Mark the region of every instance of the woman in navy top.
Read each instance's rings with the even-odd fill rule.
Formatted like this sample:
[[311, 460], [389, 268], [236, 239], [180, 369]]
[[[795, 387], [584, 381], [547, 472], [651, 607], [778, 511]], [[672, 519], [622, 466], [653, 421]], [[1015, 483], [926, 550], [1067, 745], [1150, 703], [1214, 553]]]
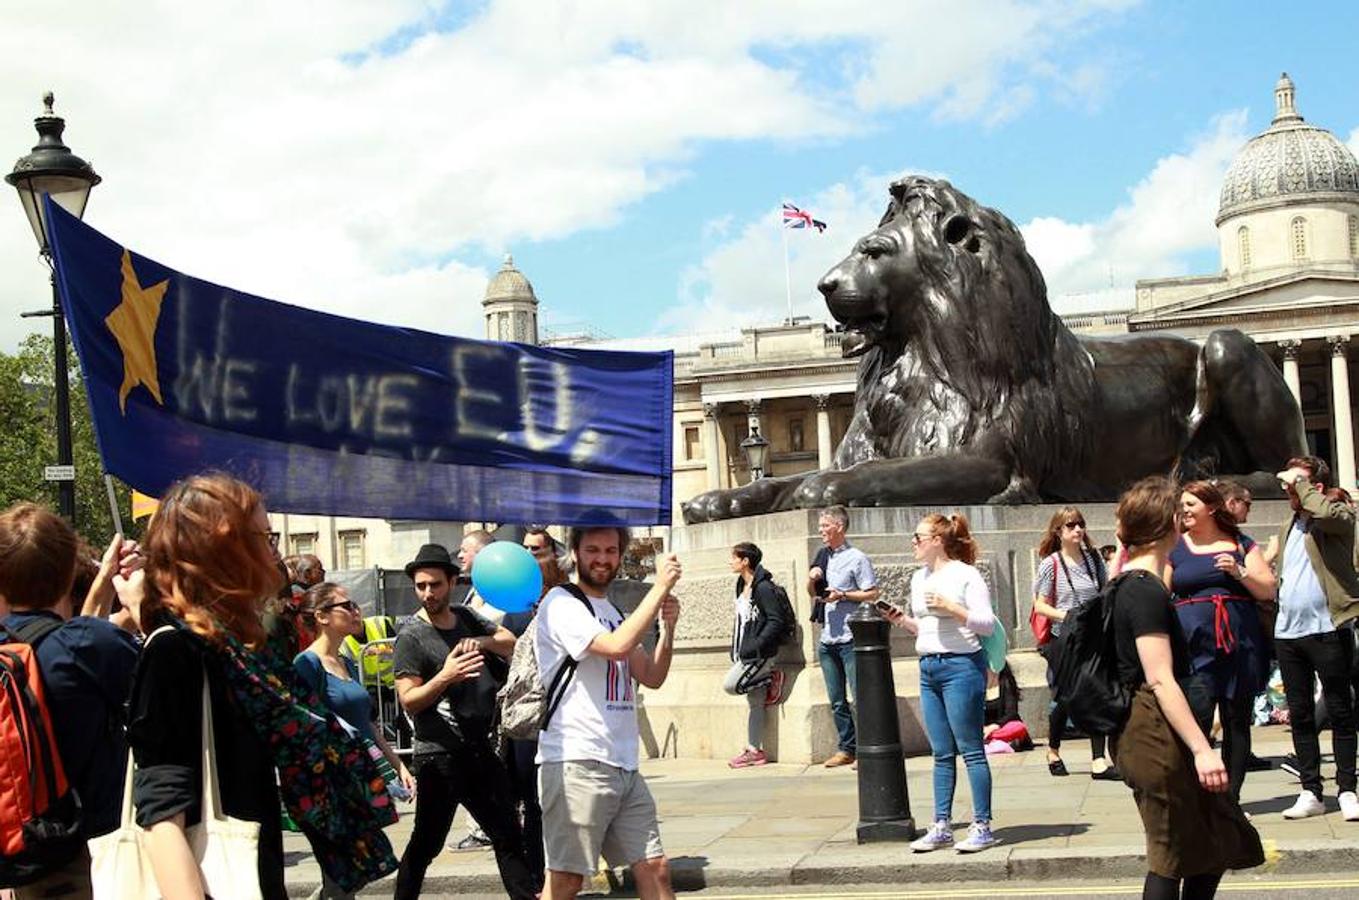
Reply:
[[1184, 683], [1186, 696], [1202, 730], [1209, 734], [1216, 707], [1223, 726], [1223, 753], [1233, 797], [1239, 800], [1249, 758], [1251, 708], [1254, 696], [1265, 687], [1268, 675], [1268, 648], [1259, 613], [1259, 604], [1273, 599], [1277, 582], [1254, 541], [1240, 532], [1218, 488], [1205, 480], [1185, 484], [1181, 497], [1181, 537], [1168, 557], [1168, 582], [1175, 597], [1176, 611], [1189, 646], [1191, 673]]

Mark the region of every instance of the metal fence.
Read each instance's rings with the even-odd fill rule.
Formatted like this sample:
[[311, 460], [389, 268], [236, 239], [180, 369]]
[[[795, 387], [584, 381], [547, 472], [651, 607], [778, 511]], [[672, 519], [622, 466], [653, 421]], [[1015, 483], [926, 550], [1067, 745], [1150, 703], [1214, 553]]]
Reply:
[[384, 673], [391, 673], [391, 658], [394, 651], [395, 639], [390, 638], [372, 641], [362, 645], [358, 660], [361, 682], [367, 690], [374, 704], [375, 726], [397, 754], [406, 758], [413, 752], [411, 723], [400, 706], [391, 677], [384, 677]]
[[[412, 615], [420, 608], [415, 595], [413, 582], [403, 570], [374, 567], [365, 569], [339, 570], [328, 573], [328, 580], [345, 587], [351, 599], [358, 603], [364, 616], [390, 616], [400, 621]], [[450, 595], [451, 602], [459, 603], [469, 590], [466, 585], [455, 584]]]

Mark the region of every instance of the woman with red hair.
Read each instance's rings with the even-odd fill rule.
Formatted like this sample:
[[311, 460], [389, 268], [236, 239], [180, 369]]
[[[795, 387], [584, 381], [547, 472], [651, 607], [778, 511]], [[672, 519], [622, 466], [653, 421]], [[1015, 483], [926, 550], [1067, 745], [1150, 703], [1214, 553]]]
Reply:
[[[368, 756], [333, 717], [321, 716], [298, 703], [324, 710], [323, 702], [294, 686], [291, 662], [266, 651], [262, 613], [265, 601], [282, 586], [276, 539], [257, 491], [223, 473], [189, 478], [169, 488], [149, 525], [143, 550], [146, 555], [145, 595], [140, 611], [143, 632], [149, 636], [138, 666], [131, 698], [128, 734], [136, 765], [133, 794], [137, 823], [147, 830], [148, 854], [163, 897], [203, 898], [205, 888], [186, 833], [202, 817], [202, 737], [196, 725], [202, 719], [205, 679], [215, 741], [209, 749], [219, 774], [222, 815], [260, 824], [256, 865], [262, 897], [286, 898], [278, 793], [311, 840], [324, 872], [350, 891], [396, 867], [380, 825], [392, 820], [389, 797], [367, 777]], [[354, 865], [356, 847], [365, 861]]]

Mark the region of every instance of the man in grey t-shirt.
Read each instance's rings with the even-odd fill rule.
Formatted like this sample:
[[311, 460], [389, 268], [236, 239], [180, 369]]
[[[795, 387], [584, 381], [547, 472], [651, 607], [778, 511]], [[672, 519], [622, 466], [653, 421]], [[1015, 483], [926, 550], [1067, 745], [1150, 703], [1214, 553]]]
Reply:
[[823, 764], [828, 767], [848, 765], [856, 760], [856, 735], [850, 693], [857, 694], [853, 640], [845, 619], [858, 603], [875, 601], [880, 594], [872, 564], [864, 553], [848, 544], [846, 537], [848, 514], [844, 507], [834, 506], [821, 511], [818, 521], [818, 531], [829, 553], [825, 569], [814, 567], [808, 573], [808, 596], [815, 594], [815, 582], [825, 580], [825, 620], [818, 645], [818, 655], [837, 732], [838, 750]]
[[458, 804], [464, 805], [490, 835], [505, 893], [514, 900], [532, 900], [541, 888], [543, 876], [529, 869], [509, 778], [488, 737], [497, 687], [487, 669], [495, 657], [503, 662], [512, 654], [516, 639], [504, 628], [491, 625], [464, 608], [449, 606], [451, 579], [459, 572], [444, 546], [428, 543], [406, 567], [421, 604], [421, 612], [400, 630], [394, 652], [394, 676], [400, 703], [414, 719], [416, 742], [411, 769], [417, 779], [415, 824], [401, 860], [393, 895], [399, 900], [419, 897], [427, 868], [444, 844]]

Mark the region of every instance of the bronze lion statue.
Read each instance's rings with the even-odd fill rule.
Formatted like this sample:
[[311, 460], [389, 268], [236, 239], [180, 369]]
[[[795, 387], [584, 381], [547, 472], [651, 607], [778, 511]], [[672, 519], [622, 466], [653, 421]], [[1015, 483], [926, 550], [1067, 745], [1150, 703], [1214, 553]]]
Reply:
[[1161, 472], [1187, 478], [1230, 476], [1264, 489], [1289, 457], [1305, 453], [1302, 414], [1276, 367], [1247, 336], [1236, 330], [1215, 330], [1203, 344], [1167, 335], [1076, 338], [1048, 305], [1045, 283], [1017, 228], [1001, 213], [980, 205], [945, 181], [911, 176], [891, 185], [891, 202], [877, 229], [857, 241], [849, 255], [824, 276], [819, 285], [832, 315], [843, 327], [842, 353], [859, 359], [854, 416], [828, 470], [762, 480], [736, 489], [704, 493], [683, 506], [685, 521], [692, 523], [800, 507], [882, 505], [1063, 502], [1111, 500], [1138, 478]]

